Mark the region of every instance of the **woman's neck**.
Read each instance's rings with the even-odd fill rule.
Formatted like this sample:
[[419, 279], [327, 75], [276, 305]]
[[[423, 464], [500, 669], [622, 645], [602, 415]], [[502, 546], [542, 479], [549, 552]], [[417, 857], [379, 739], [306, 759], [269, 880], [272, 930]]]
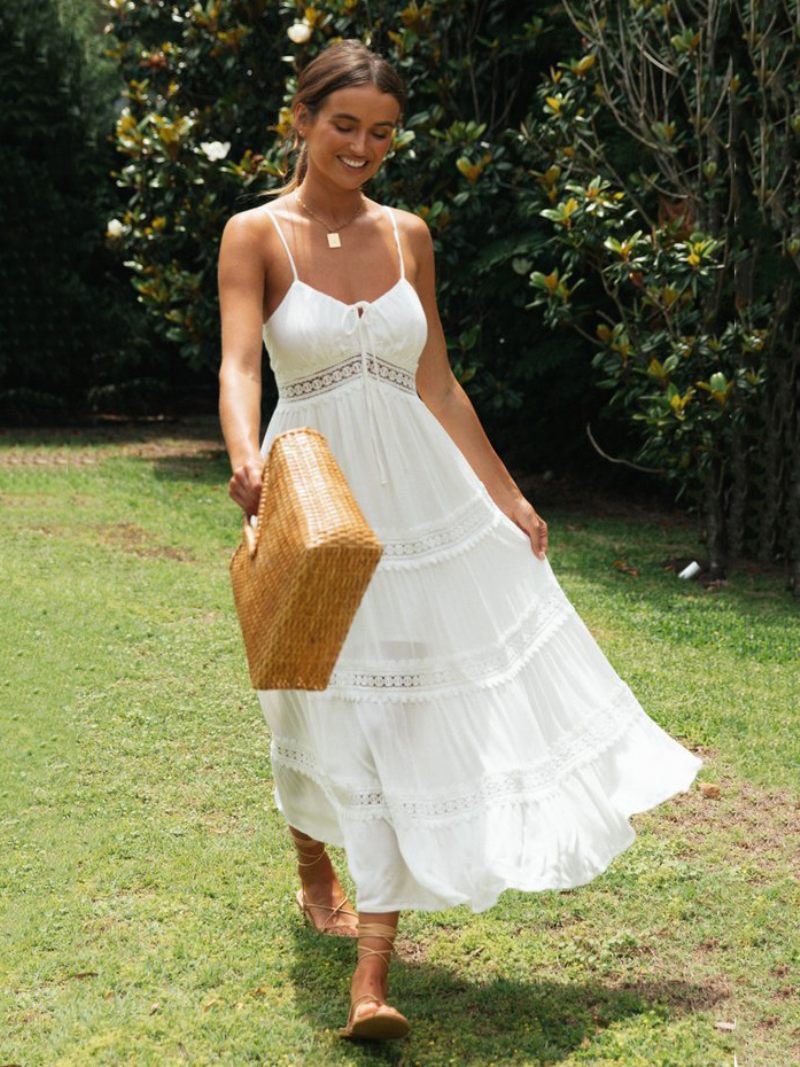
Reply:
[[361, 188], [343, 189], [330, 183], [319, 181], [307, 174], [295, 191], [304, 202], [314, 211], [322, 215], [332, 224], [346, 222], [358, 209], [364, 198]]

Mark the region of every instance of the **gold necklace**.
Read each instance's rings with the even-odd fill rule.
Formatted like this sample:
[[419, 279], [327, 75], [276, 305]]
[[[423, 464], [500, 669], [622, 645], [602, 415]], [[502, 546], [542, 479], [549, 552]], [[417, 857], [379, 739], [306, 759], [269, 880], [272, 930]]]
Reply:
[[342, 225], [336, 228], [336, 230], [331, 230], [327, 223], [312, 211], [300, 196], [299, 193], [295, 192], [296, 199], [308, 214], [325, 226], [327, 233], [327, 240], [329, 248], [340, 248], [341, 246], [339, 231], [349, 225], [364, 208], [364, 202], [363, 194], [359, 206], [353, 216]]

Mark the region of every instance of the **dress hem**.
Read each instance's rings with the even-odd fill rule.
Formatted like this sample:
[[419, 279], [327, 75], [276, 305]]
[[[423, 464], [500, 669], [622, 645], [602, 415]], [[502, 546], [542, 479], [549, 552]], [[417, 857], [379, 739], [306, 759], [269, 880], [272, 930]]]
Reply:
[[[390, 913], [401, 911], [439, 912], [461, 907], [467, 908], [474, 914], [479, 914], [495, 906], [503, 893], [509, 890], [525, 893], [564, 892], [579, 888], [590, 883], [606, 872], [614, 861], [634, 844], [638, 835], [628, 820], [636, 815], [652, 810], [674, 797], [688, 793], [705, 762], [695, 754], [686, 749], [689, 760], [686, 774], [680, 780], [682, 784], [670, 784], [635, 806], [628, 804], [614, 809], [624, 818], [629, 831], [606, 851], [598, 861], [580, 877], [547, 884], [541, 882], [508, 881], [485, 901], [472, 899], [449, 900], [442, 898], [439, 904], [406, 901], [390, 905], [382, 904], [357, 905], [358, 909], [368, 913]], [[290, 824], [313, 838], [333, 847], [345, 848], [343, 841], [304, 828], [287, 817], [276, 786], [274, 793], [277, 808]], [[427, 891], [432, 896], [437, 895], [432, 891]], [[312, 780], [312, 776], [301, 770]]]
[[[615, 860], [631, 848], [639, 836], [629, 823], [630, 834], [625, 837], [621, 844], [612, 848], [595, 868], [579, 879], [548, 885], [540, 883], [508, 882], [484, 903], [472, 900], [445, 901], [438, 905], [424, 904], [408, 901], [390, 905], [357, 905], [357, 909], [370, 914], [386, 914], [404, 911], [412, 911], [436, 913], [457, 908], [467, 908], [474, 914], [480, 914], [497, 905], [504, 892], [513, 891], [525, 893], [566, 892], [588, 885], [607, 871]], [[646, 807], [630, 812], [623, 812], [626, 819], [654, 808], [675, 796], [689, 791], [700, 768], [693, 769], [685, 787], [675, 789], [662, 795]], [[324, 843], [339, 847], [335, 842], [328, 841]]]

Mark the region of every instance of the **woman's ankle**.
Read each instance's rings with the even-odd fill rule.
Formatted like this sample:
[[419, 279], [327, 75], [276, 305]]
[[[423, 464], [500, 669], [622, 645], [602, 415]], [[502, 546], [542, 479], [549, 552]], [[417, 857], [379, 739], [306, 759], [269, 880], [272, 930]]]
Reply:
[[301, 883], [305, 890], [312, 890], [316, 888], [328, 888], [338, 883], [338, 878], [329, 857], [326, 855], [321, 861], [310, 868], [299, 864], [297, 868]]
[[324, 850], [326, 846], [324, 842], [319, 841], [308, 835], [290, 826], [289, 829], [290, 836], [298, 850], [311, 851]]
[[389, 971], [386, 966], [372, 960], [362, 960], [357, 963], [354, 969], [351, 981], [351, 999], [366, 992], [375, 992], [384, 998], [388, 995], [389, 983]]
[[316, 840], [290, 827], [290, 835], [293, 840], [297, 856], [297, 864], [302, 880], [312, 882], [326, 879], [317, 877], [318, 868], [328, 872], [328, 878], [331, 867], [330, 860], [327, 854], [325, 843]]

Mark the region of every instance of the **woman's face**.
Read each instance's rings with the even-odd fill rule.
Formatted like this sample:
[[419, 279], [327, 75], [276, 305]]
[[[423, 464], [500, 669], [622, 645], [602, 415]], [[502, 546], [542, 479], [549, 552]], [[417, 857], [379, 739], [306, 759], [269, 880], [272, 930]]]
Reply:
[[396, 98], [371, 84], [336, 90], [325, 98], [315, 118], [300, 103], [295, 110], [295, 120], [298, 131], [306, 140], [309, 165], [343, 188], [357, 188], [376, 173], [392, 144], [392, 132], [399, 118], [400, 106]]

